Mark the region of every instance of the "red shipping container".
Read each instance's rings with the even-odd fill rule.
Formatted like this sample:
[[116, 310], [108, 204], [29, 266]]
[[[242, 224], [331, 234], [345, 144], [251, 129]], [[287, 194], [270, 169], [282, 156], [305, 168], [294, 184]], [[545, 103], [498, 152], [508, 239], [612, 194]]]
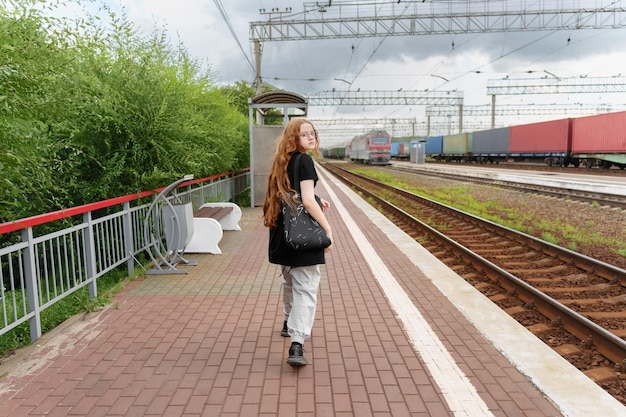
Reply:
[[509, 148], [509, 152], [513, 154], [546, 153], [566, 153], [570, 145], [570, 119], [561, 119], [559, 120], [551, 121], [515, 126], [510, 126]]
[[572, 151], [574, 154], [585, 153], [626, 153], [626, 112], [618, 112], [578, 118], [573, 120], [572, 131]]

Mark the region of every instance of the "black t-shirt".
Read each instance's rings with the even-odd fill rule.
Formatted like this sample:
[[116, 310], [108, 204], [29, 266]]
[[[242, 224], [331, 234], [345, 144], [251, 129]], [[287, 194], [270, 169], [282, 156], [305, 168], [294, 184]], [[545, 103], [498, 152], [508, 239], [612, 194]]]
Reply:
[[[282, 213], [280, 213], [277, 220], [277, 227], [269, 230], [269, 243], [268, 254], [270, 263], [288, 266], [306, 266], [326, 263], [325, 262], [324, 250], [296, 251], [289, 247], [285, 242], [282, 223], [283, 219]], [[299, 161], [298, 173], [300, 182], [306, 180], [314, 180], [314, 184], [317, 184], [318, 179], [313, 160], [309, 154], [303, 154]], [[299, 154], [294, 152], [287, 168], [288, 176], [293, 188], [297, 189], [294, 183], [295, 163], [295, 158]]]

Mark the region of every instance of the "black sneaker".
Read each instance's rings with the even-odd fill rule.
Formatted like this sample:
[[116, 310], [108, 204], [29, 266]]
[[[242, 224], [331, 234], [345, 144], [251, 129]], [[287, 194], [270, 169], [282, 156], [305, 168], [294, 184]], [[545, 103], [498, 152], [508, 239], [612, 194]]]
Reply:
[[283, 327], [281, 331], [281, 336], [284, 337], [288, 337], [290, 336], [288, 332], [288, 330], [287, 321], [285, 320], [283, 324]]
[[287, 360], [287, 363], [294, 367], [298, 367], [307, 365], [307, 361], [303, 354], [303, 347], [301, 343], [293, 342], [289, 350], [289, 356]]

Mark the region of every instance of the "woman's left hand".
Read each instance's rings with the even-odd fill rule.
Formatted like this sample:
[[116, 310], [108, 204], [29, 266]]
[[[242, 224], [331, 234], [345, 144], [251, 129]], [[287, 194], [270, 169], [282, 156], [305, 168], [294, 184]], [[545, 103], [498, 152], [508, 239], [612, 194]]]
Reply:
[[325, 211], [329, 209], [330, 208], [330, 204], [327, 200], [320, 198], [322, 205], [323, 210]]

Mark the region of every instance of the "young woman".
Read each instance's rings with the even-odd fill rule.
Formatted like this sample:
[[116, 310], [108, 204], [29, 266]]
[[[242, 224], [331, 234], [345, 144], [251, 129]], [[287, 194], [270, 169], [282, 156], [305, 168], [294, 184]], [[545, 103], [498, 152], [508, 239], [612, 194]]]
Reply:
[[[332, 240], [332, 230], [323, 212], [330, 208], [330, 203], [322, 198], [318, 204], [314, 191], [318, 178], [312, 158], [307, 152], [312, 151], [317, 157], [319, 144], [317, 134], [312, 123], [304, 119], [292, 119], [286, 126], [278, 140], [277, 147], [269, 177], [263, 209], [264, 223], [269, 229], [269, 246], [268, 251], [270, 263], [281, 265], [284, 310], [285, 318], [281, 335], [292, 339], [287, 362], [293, 366], [303, 366], [308, 363], [303, 354], [304, 340], [310, 336], [315, 316], [318, 289], [320, 280], [320, 265], [325, 263], [325, 253], [330, 247], [323, 250], [295, 251], [285, 244], [282, 224], [281, 197], [287, 196], [297, 188], [293, 183], [296, 171], [298, 172], [300, 193], [303, 206], [318, 222]], [[302, 154], [296, 167], [295, 156]]]

